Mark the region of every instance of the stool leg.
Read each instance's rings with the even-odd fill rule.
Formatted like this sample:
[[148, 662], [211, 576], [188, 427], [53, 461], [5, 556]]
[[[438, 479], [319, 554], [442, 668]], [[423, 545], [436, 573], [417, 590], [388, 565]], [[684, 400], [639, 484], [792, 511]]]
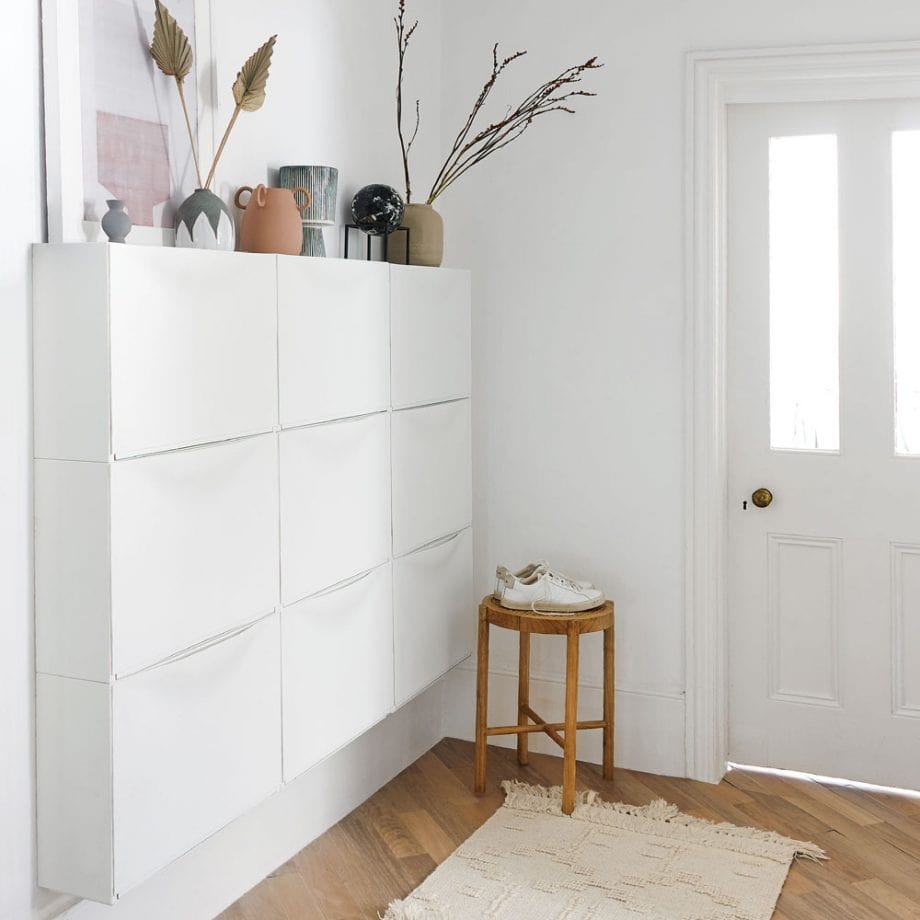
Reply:
[[579, 651], [579, 633], [570, 625], [567, 630], [567, 653], [564, 746], [562, 812], [571, 815], [574, 809], [576, 766], [576, 739]]
[[614, 629], [612, 625], [603, 633], [603, 717], [605, 724], [603, 730], [603, 774], [605, 780], [613, 780], [614, 750], [614, 731], [615, 727], [614, 708]]
[[484, 608], [480, 608], [479, 615], [477, 669], [476, 737], [475, 752], [475, 778], [474, 791], [480, 795], [486, 790], [487, 716], [489, 651], [489, 625]]
[[[521, 631], [519, 635], [519, 668], [518, 707], [518, 726], [526, 726], [529, 720], [524, 710], [529, 704], [530, 656], [530, 633]], [[517, 737], [517, 756], [519, 765], [527, 765], [529, 761], [529, 733], [519, 733]]]

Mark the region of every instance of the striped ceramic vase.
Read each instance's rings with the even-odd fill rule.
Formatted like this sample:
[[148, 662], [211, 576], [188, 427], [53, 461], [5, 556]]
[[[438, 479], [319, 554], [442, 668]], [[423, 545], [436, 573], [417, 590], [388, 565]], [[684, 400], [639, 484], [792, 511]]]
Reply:
[[326, 253], [322, 227], [335, 225], [338, 172], [337, 168], [326, 166], [281, 166], [279, 173], [279, 183], [282, 188], [304, 187], [311, 194], [312, 205], [302, 213], [303, 231], [303, 244], [300, 255], [325, 257]]

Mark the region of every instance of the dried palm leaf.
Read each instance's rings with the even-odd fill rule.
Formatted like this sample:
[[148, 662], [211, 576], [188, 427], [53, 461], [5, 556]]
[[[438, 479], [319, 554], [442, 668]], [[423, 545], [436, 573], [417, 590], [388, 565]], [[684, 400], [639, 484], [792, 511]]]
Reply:
[[234, 99], [236, 104], [228, 125], [221, 140], [204, 187], [209, 189], [214, 177], [217, 165], [232, 130], [241, 111], [256, 111], [261, 108], [265, 100], [267, 83], [273, 50], [278, 36], [273, 35], [254, 53], [246, 61], [237, 76], [232, 88]]
[[238, 74], [233, 86], [233, 93], [236, 104], [244, 111], [255, 111], [261, 108], [265, 100], [267, 83], [273, 50], [277, 36], [272, 36], [247, 60]]
[[183, 82], [192, 69], [193, 59], [191, 45], [186, 35], [177, 22], [160, 0], [155, 0], [155, 18], [153, 38], [150, 48], [150, 54], [161, 71], [166, 75], [175, 79], [189, 137], [199, 188], [202, 184], [197, 146], [185, 98]]
[[193, 56], [190, 42], [176, 20], [159, 0], [155, 0], [155, 19], [153, 39], [150, 49], [150, 53], [159, 68], [165, 75], [174, 77], [180, 85], [192, 69]]

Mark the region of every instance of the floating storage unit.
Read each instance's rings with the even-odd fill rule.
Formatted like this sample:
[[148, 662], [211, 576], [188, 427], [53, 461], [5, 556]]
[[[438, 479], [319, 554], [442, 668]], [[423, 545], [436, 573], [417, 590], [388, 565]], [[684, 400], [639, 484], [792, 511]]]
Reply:
[[39, 885], [104, 902], [116, 899], [385, 717], [470, 654], [473, 625], [470, 426], [470, 309], [468, 273], [338, 260], [83, 244], [34, 248], [35, 461]]

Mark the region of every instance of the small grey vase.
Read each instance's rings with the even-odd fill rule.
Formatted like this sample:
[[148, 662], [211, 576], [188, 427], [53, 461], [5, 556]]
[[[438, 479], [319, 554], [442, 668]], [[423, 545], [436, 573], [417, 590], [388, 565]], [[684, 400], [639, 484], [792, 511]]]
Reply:
[[106, 202], [109, 209], [103, 217], [101, 222], [102, 228], [111, 243], [125, 243], [127, 237], [133, 226], [129, 216], [125, 210], [125, 201], [117, 199], [113, 199]]

